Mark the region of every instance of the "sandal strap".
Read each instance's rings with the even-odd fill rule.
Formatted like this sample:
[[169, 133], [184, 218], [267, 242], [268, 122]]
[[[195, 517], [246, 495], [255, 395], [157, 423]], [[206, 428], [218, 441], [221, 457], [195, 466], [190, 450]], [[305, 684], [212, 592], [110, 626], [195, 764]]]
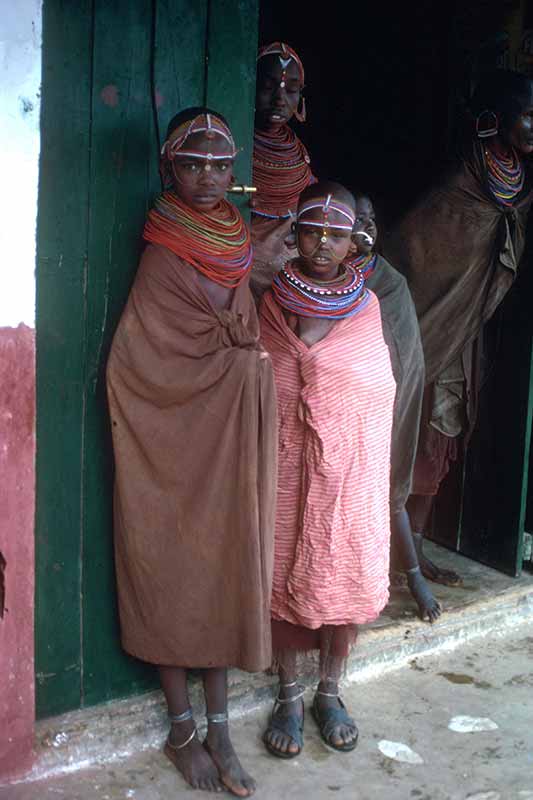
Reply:
[[[298, 747], [300, 752], [304, 746], [303, 733], [304, 719], [294, 715], [286, 716], [276, 716], [276, 705], [275, 705], [266, 731], [264, 737], [265, 738], [273, 731], [278, 733], [282, 733], [290, 737]], [[297, 753], [290, 756], [293, 757], [299, 754]]]
[[182, 743], [178, 745], [173, 744], [170, 740], [170, 738], [167, 738], [167, 743], [170, 748], [174, 750], [178, 751], [186, 747], [193, 739], [197, 732], [196, 725], [188, 738]]
[[350, 717], [342, 700], [338, 697], [340, 708], [318, 708], [316, 702], [314, 704], [314, 715], [319, 725], [323, 737], [329, 740], [334, 730], [340, 725], [345, 725], [357, 729], [355, 721]]
[[177, 724], [191, 719], [193, 715], [192, 709], [190, 708], [180, 714], [168, 713], [168, 718], [172, 724]]
[[315, 693], [316, 694], [321, 696], [340, 699], [338, 691], [337, 693], [330, 693], [322, 691], [317, 689]]

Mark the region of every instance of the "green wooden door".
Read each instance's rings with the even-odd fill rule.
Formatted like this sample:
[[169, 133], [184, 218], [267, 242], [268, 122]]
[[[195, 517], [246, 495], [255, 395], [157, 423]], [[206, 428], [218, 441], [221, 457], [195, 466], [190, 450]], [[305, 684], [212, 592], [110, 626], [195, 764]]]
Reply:
[[159, 186], [157, 163], [159, 142], [171, 117], [183, 107], [207, 103], [227, 116], [241, 150], [236, 167], [237, 180], [250, 183], [258, 0], [79, 0], [74, 11], [66, 0], [45, 0], [43, 11], [43, 70], [37, 276], [37, 455], [36, 570], [36, 668], [38, 716], [45, 716], [141, 691], [156, 685], [153, 669], [126, 656], [120, 649], [112, 549], [112, 458], [105, 392], [105, 365], [112, 337], [135, 273], [141, 248], [141, 233], [146, 212]]

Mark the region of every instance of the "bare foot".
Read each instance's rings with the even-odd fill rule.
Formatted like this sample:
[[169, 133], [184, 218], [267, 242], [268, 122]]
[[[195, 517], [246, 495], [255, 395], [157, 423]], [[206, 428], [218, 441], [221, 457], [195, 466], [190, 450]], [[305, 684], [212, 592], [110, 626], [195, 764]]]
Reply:
[[422, 574], [427, 579], [440, 584], [451, 586], [457, 586], [462, 585], [462, 578], [456, 572], [440, 568], [424, 555], [423, 550], [423, 534], [419, 533], [413, 533], [413, 539], [417, 553], [418, 559]]
[[442, 608], [440, 604], [436, 599], [427, 584], [420, 570], [413, 573], [408, 573], [407, 578], [407, 583], [412, 596], [418, 605], [420, 619], [425, 620], [426, 616], [431, 625], [436, 621], [442, 612]]
[[204, 747], [218, 769], [220, 779], [226, 788], [239, 797], [249, 797], [256, 791], [256, 782], [243, 768], [233, 748], [229, 735], [227, 724], [218, 723], [209, 726], [207, 736], [203, 743]]
[[199, 741], [196, 733], [192, 740], [182, 748], [178, 748], [191, 734], [194, 728], [194, 722], [190, 720], [173, 726], [164, 748], [165, 754], [190, 786], [195, 789], [214, 792], [221, 792], [224, 788], [221, 783], [217, 768], [207, 752]]

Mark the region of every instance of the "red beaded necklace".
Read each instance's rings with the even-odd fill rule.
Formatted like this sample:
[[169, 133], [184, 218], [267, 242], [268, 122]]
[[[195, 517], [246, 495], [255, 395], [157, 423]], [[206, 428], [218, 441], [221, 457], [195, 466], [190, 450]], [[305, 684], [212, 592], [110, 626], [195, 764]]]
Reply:
[[304, 145], [287, 124], [272, 132], [255, 130], [254, 135], [253, 166], [253, 183], [258, 189], [253, 201], [252, 213], [273, 218], [287, 218], [296, 211], [299, 195], [314, 179], [310, 166], [310, 158]]
[[197, 211], [185, 204], [172, 192], [167, 191], [157, 198], [153, 209], [149, 212], [143, 235], [147, 241], [164, 246], [216, 283], [227, 288], [236, 288], [246, 277], [251, 267], [252, 259], [252, 251], [249, 231], [237, 208], [224, 199], [212, 211], [205, 213]]

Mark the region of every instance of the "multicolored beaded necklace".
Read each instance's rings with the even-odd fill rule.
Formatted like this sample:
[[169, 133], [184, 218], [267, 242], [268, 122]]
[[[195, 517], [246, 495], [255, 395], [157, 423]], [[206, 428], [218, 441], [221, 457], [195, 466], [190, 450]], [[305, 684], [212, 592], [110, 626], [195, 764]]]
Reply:
[[360, 272], [349, 265], [342, 265], [340, 274], [334, 281], [314, 281], [301, 273], [296, 266], [297, 261], [289, 262], [274, 278], [272, 289], [275, 300], [284, 309], [299, 316], [338, 320], [355, 315], [365, 307], [370, 296], [364, 285], [364, 279]]
[[289, 218], [296, 210], [300, 193], [310, 184], [315, 181], [310, 167], [310, 158], [304, 145], [288, 125], [283, 125], [278, 130], [271, 132], [255, 130], [254, 135], [253, 166], [253, 183], [257, 188], [257, 192], [253, 200], [252, 213], [269, 218]]
[[525, 173], [522, 162], [515, 150], [511, 148], [510, 155], [497, 155], [485, 147], [485, 155], [489, 188], [496, 200], [503, 205], [512, 206], [515, 199], [522, 190], [524, 185]]
[[244, 280], [251, 268], [252, 260], [252, 251], [249, 231], [237, 209], [228, 201], [222, 200], [214, 210], [206, 213], [197, 211], [185, 204], [172, 192], [166, 191], [156, 199], [153, 209], [149, 212], [143, 235], [147, 241], [164, 246], [216, 283], [227, 288], [234, 289]]
[[350, 266], [360, 271], [365, 280], [372, 274], [376, 266], [377, 254], [373, 253], [365, 254], [361, 254], [351, 261], [350, 262]]

